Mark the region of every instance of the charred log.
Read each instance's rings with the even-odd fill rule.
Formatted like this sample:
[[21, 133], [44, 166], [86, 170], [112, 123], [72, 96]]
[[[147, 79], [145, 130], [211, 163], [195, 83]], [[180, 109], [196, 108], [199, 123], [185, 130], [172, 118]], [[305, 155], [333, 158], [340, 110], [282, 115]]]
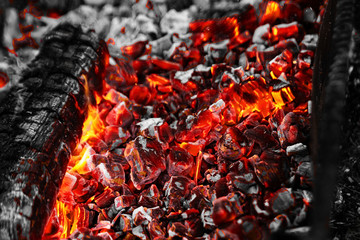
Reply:
[[105, 43], [99, 41], [96, 35], [92, 32], [83, 33], [80, 27], [75, 27], [68, 24], [63, 24], [58, 26], [45, 36], [44, 41], [39, 54], [28, 67], [18, 85], [12, 89], [0, 104], [0, 137], [0, 161], [1, 165], [0, 174], [1, 185], [0, 192], [0, 234], [3, 239], [40, 239], [47, 220], [54, 206], [57, 193], [65, 173], [70, 154], [82, 134], [82, 126], [89, 101], [85, 93], [88, 86], [96, 92], [102, 92], [103, 70], [106, 64], [107, 50]]
[[[348, 84], [348, 74], [349, 52], [351, 35], [353, 28], [354, 9], [355, 1], [351, 0], [339, 0], [337, 1], [330, 1], [329, 6], [331, 11], [334, 12], [334, 5], [336, 2], [336, 15], [333, 30], [330, 56], [330, 62], [325, 62], [326, 66], [329, 66], [329, 72], [318, 74], [321, 76], [318, 83], [321, 89], [317, 88], [313, 95], [324, 93], [322, 97], [314, 97], [314, 105], [320, 104], [315, 111], [320, 114], [314, 118], [313, 132], [315, 128], [318, 132], [314, 136], [315, 145], [313, 151], [313, 158], [315, 162], [315, 172], [316, 176], [314, 214], [313, 230], [312, 239], [328, 239], [329, 230], [328, 226], [334, 188], [336, 180], [336, 167], [341, 158], [340, 153], [340, 146], [344, 137], [342, 127], [344, 120], [343, 113], [345, 104], [346, 88]], [[327, 46], [319, 47], [319, 52]], [[320, 67], [320, 71], [327, 70]]]

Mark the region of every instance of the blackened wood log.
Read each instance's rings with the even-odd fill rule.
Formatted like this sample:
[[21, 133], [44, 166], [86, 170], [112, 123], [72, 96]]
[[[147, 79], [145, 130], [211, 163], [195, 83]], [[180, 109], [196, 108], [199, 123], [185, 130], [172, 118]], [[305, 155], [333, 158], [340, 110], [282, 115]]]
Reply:
[[108, 55], [106, 44], [98, 39], [94, 32], [83, 33], [80, 27], [75, 27], [69, 24], [63, 24], [58, 26], [45, 36], [39, 54], [28, 67], [20, 81], [20, 85], [13, 88], [0, 104], [0, 212], [0, 239], [41, 239], [44, 228], [54, 206], [57, 194], [67, 167], [70, 154], [81, 136], [83, 123], [89, 101], [85, 94], [86, 78], [90, 88], [101, 93], [104, 76], [104, 70], [107, 63]]
[[[349, 52], [351, 35], [353, 28], [353, 22], [355, 11], [355, 0], [338, 0], [336, 4], [336, 15], [333, 27], [332, 40], [330, 52], [330, 61], [326, 64], [329, 66], [328, 73], [322, 75], [321, 84], [324, 84], [323, 91], [323, 96], [320, 91], [320, 99], [314, 96], [314, 105], [320, 104], [320, 108], [317, 109], [319, 114], [314, 120], [316, 125], [312, 129], [318, 130], [317, 134], [313, 134], [314, 140], [317, 144], [312, 153], [315, 165], [315, 174], [316, 178], [315, 187], [315, 196], [313, 226], [311, 237], [317, 240], [328, 239], [329, 231], [329, 219], [336, 179], [336, 167], [341, 158], [340, 153], [340, 147], [342, 143], [343, 136], [341, 127], [344, 121], [343, 111], [345, 103], [346, 89], [348, 82], [348, 72]], [[335, 4], [330, 1], [330, 4]]]

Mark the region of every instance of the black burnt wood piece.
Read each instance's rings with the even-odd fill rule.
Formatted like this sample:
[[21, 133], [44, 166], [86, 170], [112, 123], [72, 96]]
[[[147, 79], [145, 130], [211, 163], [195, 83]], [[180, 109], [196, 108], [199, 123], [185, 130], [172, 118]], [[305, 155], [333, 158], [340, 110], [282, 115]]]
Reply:
[[[341, 163], [342, 159], [340, 147], [344, 140], [343, 126], [345, 118], [344, 114], [346, 94], [346, 90], [349, 83], [349, 58], [351, 37], [354, 25], [354, 16], [358, 14], [355, 10], [355, 6], [356, 0], [330, 0], [328, 7], [330, 18], [327, 22], [325, 17], [323, 26], [325, 31], [320, 31], [320, 37], [317, 51], [317, 55], [321, 58], [318, 67], [315, 66], [314, 77], [313, 105], [315, 106], [313, 118], [312, 134], [313, 138], [312, 153], [312, 157], [314, 162], [316, 182], [314, 191], [315, 197], [315, 201], [313, 211], [313, 220], [311, 238], [316, 240], [329, 239], [329, 226], [330, 212], [336, 186], [336, 179], [337, 165]], [[321, 42], [322, 33], [327, 38], [331, 37], [331, 44], [327, 41]]]
[[52, 30], [45, 36], [38, 56], [31, 62], [20, 81], [0, 103], [0, 233], [1, 239], [41, 239], [44, 228], [54, 206], [57, 194], [67, 167], [70, 154], [82, 135], [82, 127], [88, 105], [94, 99], [85, 95], [87, 85], [91, 92], [101, 94], [104, 75], [108, 57], [106, 43], [98, 38], [94, 32], [85, 32], [79, 27], [67, 23], [63, 23]]

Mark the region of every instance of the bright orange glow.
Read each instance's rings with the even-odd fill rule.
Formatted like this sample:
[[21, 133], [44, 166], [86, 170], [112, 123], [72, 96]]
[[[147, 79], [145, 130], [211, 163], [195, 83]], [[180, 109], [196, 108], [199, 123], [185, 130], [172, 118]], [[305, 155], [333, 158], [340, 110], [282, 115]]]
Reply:
[[278, 91], [271, 91], [271, 94], [277, 107], [280, 108], [287, 104], [295, 99], [294, 95], [293, 95], [291, 90], [290, 87], [285, 87]]
[[274, 1], [270, 1], [266, 3], [265, 2], [262, 4], [266, 4], [264, 8], [261, 8], [260, 21], [259, 25], [267, 24], [265, 23], [269, 23], [271, 24], [275, 22], [277, 18], [281, 17], [281, 11], [279, 3]]
[[105, 126], [103, 122], [100, 118], [99, 113], [97, 107], [89, 106], [88, 112], [88, 116], [84, 123], [83, 128], [83, 134], [81, 139], [81, 143], [82, 143], [86, 142], [89, 138], [93, 137], [97, 137], [99, 133], [102, 133], [105, 128]]
[[74, 211], [73, 206], [57, 200], [56, 203], [56, 213], [63, 228], [63, 231], [60, 237], [63, 238], [67, 238], [74, 230], [71, 229], [72, 223], [73, 225], [74, 218], [73, 209]]
[[196, 159], [196, 165], [195, 180], [194, 178], [195, 184], [197, 184], [197, 182], [200, 172], [201, 165], [202, 159], [203, 154], [202, 151], [199, 151], [198, 155]]
[[95, 154], [94, 153], [90, 151], [93, 150], [89, 147], [83, 149], [86, 149], [84, 154], [82, 155], [81, 160], [70, 170], [76, 172], [77, 172], [80, 174], [86, 174], [93, 170], [96, 167], [90, 162], [91, 156], [91, 154]]
[[9, 81], [9, 78], [6, 73], [0, 71], [0, 88], [4, 87]]
[[149, 82], [150, 86], [151, 87], [162, 86], [169, 85], [170, 84], [170, 80], [166, 78], [156, 74], [151, 74], [146, 77], [146, 80]]
[[199, 152], [200, 152], [203, 147], [203, 144], [199, 143], [201, 144], [194, 142], [183, 142], [179, 144], [177, 144], [177, 145], [187, 151], [193, 156], [197, 156]]

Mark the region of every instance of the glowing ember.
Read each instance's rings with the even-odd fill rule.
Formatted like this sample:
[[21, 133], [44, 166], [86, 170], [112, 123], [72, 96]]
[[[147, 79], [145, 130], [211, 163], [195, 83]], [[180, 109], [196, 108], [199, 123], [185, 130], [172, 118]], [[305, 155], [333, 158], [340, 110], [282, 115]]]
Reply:
[[9, 82], [9, 78], [6, 73], [2, 72], [0, 72], [0, 88], [4, 87]]
[[[283, 2], [267, 1], [260, 4], [260, 16], [256, 15], [255, 6], [248, 6], [243, 14], [216, 19], [196, 21], [189, 24], [191, 35], [181, 38], [178, 33], [171, 36], [173, 46], [160, 54], [151, 53], [156, 41], [139, 41], [131, 45], [121, 47], [107, 69], [103, 94], [93, 97], [87, 92], [91, 105], [84, 123], [82, 138], [72, 156], [58, 198], [56, 208], [46, 230], [46, 237], [74, 238], [81, 236], [93, 237], [133, 239], [137, 237], [142, 239], [175, 237], [197, 239], [265, 239], [272, 233], [305, 223], [305, 216], [312, 203], [308, 195], [311, 185], [311, 165], [304, 155], [307, 151], [310, 112], [308, 106], [311, 90], [312, 63], [315, 50], [307, 47], [304, 36], [308, 31], [315, 32], [319, 26], [302, 25], [300, 15], [291, 18], [287, 12], [306, 11], [294, 1]], [[147, 0], [146, 9], [153, 11], [159, 6]], [[108, 39], [108, 45], [115, 44], [114, 39]], [[300, 151], [297, 143], [305, 147]], [[305, 161], [296, 161], [299, 156]]]

